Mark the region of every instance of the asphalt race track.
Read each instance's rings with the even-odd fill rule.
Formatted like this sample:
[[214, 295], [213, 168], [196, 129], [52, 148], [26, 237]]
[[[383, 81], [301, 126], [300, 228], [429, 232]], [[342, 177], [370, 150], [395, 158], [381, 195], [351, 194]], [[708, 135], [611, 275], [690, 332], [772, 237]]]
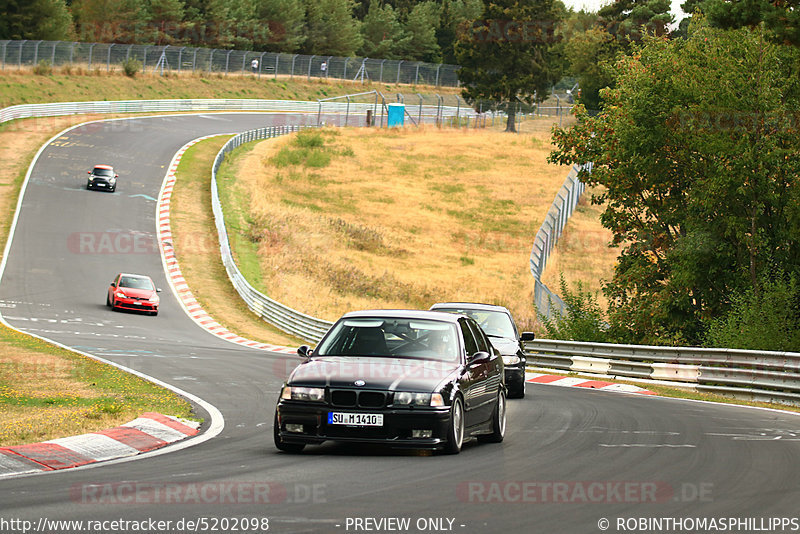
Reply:
[[[508, 434], [502, 444], [466, 444], [460, 456], [445, 456], [330, 444], [309, 448], [301, 455], [280, 454], [272, 445], [273, 409], [282, 380], [296, 358], [234, 345], [203, 331], [185, 314], [170, 291], [156, 250], [87, 249], [87, 235], [97, 233], [154, 236], [155, 202], [168, 164], [181, 145], [200, 136], [305, 121], [307, 117], [271, 114], [210, 114], [144, 118], [89, 124], [70, 131], [44, 149], [30, 177], [0, 287], [0, 310], [11, 325], [148, 374], [197, 396], [221, 410], [225, 425], [220, 435], [196, 446], [127, 462], [0, 480], [1, 532], [22, 532], [25, 519], [41, 532], [229, 532], [260, 531], [281, 532], [483, 532], [600, 533], [609, 520], [608, 532], [647, 531], [703, 532], [698, 520], [740, 521], [731, 532], [800, 530], [800, 418], [791, 414], [662, 398], [529, 384], [526, 399], [509, 402]], [[119, 270], [149, 274], [163, 290], [159, 317], [113, 312], [104, 306], [106, 288]], [[121, 177], [115, 194], [85, 191], [86, 170], [95, 163], [112, 163]], [[68, 526], [51, 524], [57, 520], [107, 521]], [[660, 530], [638, 518], [663, 518]], [[111, 522], [120, 520], [153, 522], [148, 525]]]

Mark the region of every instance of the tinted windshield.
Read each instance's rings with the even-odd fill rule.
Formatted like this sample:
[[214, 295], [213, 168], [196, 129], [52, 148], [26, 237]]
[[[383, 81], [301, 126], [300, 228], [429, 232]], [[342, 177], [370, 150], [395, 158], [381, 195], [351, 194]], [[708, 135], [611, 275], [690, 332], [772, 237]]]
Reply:
[[153, 284], [149, 279], [145, 278], [132, 277], [128, 276], [123, 276], [120, 281], [119, 287], [123, 287], [139, 289], [148, 290], [153, 290]]
[[483, 310], [456, 308], [438, 308], [437, 306], [436, 311], [444, 311], [466, 315], [474, 319], [488, 336], [500, 337], [516, 339], [515, 329], [509, 315], [501, 311]]
[[113, 171], [109, 169], [95, 168], [93, 172], [94, 175], [102, 177], [112, 177], [113, 175]]
[[315, 352], [316, 356], [368, 356], [414, 358], [441, 361], [457, 361], [458, 355], [457, 331], [454, 324], [445, 322], [421, 319], [397, 318], [351, 318], [340, 320]]

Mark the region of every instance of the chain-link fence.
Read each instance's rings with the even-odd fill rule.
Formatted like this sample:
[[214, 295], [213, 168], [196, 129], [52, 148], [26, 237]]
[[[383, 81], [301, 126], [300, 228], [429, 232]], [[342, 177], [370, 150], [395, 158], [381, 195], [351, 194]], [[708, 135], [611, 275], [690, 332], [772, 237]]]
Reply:
[[280, 76], [341, 79], [354, 81], [458, 87], [457, 65], [427, 63], [412, 61], [277, 53], [188, 47], [47, 41], [16, 40], [12, 41], [0, 41], [0, 69], [31, 67], [44, 62], [52, 66], [79, 65], [88, 68], [109, 71], [132, 59], [140, 62], [144, 71], [157, 72], [206, 72], [228, 74], [249, 74], [259, 76]]

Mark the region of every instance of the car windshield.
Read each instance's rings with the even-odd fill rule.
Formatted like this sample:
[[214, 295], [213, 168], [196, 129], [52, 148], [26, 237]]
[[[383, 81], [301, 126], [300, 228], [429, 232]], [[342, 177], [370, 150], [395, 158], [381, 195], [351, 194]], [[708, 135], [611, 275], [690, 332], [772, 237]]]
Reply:
[[516, 339], [515, 328], [509, 315], [501, 311], [486, 310], [457, 308], [438, 308], [437, 306], [436, 311], [444, 311], [466, 315], [474, 319], [488, 336]]
[[119, 287], [139, 289], [148, 290], [153, 290], [153, 285], [151, 281], [147, 278], [134, 277], [128, 276], [123, 276], [119, 283]]
[[95, 168], [93, 172], [94, 175], [102, 177], [109, 177], [113, 176], [113, 171], [109, 169], [97, 168]]
[[458, 361], [457, 331], [453, 323], [424, 319], [375, 317], [377, 318], [347, 318], [339, 321], [314, 353], [318, 356], [367, 356], [409, 358], [453, 362]]

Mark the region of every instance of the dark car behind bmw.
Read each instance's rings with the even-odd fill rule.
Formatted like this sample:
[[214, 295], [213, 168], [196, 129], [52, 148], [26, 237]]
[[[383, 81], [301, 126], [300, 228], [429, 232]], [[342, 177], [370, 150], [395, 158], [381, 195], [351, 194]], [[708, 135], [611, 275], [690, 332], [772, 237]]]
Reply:
[[454, 314], [412, 310], [373, 310], [348, 313], [335, 323], [313, 351], [304, 345], [297, 352], [306, 360], [296, 367], [283, 387], [275, 410], [274, 439], [277, 449], [298, 453], [307, 445], [330, 441], [386, 444], [399, 448], [440, 449], [448, 453], [459, 453], [465, 439], [474, 437], [498, 443], [504, 439], [506, 420], [506, 398], [502, 358], [493, 350], [487, 337], [471, 318]]
[[503, 306], [486, 304], [459, 302], [445, 302], [434, 304], [430, 309], [466, 315], [476, 320], [489, 338], [493, 346], [499, 351], [503, 358], [505, 369], [505, 378], [509, 398], [523, 398], [525, 394], [525, 382], [526, 358], [522, 344], [523, 341], [532, 341], [535, 337], [532, 332], [524, 332], [520, 334], [509, 310]]

